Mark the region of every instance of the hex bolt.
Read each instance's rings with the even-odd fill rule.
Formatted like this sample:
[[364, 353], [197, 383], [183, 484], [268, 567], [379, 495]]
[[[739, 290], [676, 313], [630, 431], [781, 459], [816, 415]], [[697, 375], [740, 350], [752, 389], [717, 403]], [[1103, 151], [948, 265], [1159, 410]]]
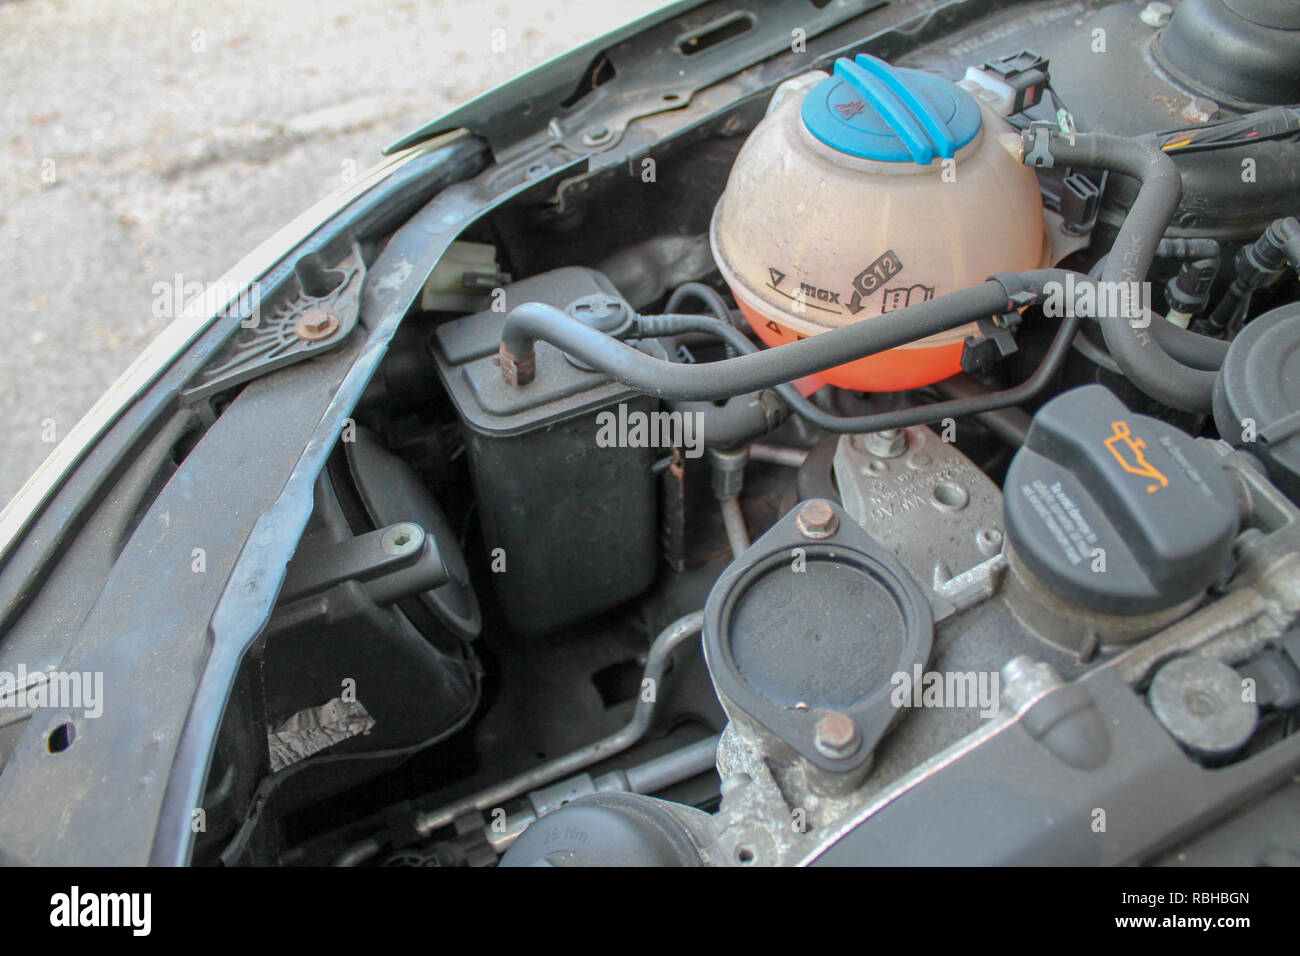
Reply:
[[796, 518], [796, 528], [804, 537], [815, 540], [827, 538], [833, 535], [838, 528], [838, 519], [831, 504], [824, 499], [812, 499], [802, 504]]
[[855, 721], [847, 714], [840, 712], [831, 712], [820, 719], [815, 727], [814, 744], [819, 753], [833, 759], [842, 759], [852, 756], [858, 749], [861, 743], [860, 731]]
[[299, 337], [309, 342], [321, 341], [333, 335], [339, 329], [339, 320], [334, 314], [320, 309], [310, 309], [303, 314], [296, 325], [295, 331]]
[[907, 437], [905, 431], [901, 429], [895, 428], [869, 433], [864, 437], [865, 450], [879, 458], [893, 458], [901, 456], [907, 450]]

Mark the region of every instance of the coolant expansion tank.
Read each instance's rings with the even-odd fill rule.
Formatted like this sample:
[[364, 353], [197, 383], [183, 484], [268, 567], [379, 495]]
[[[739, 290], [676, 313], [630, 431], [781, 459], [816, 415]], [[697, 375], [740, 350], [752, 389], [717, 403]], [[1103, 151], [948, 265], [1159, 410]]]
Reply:
[[[833, 76], [818, 72], [785, 83], [739, 153], [712, 220], [710, 235], [715, 260], [748, 321], [768, 346], [776, 346], [977, 284], [996, 272], [1036, 269], [1047, 259], [1045, 226], [1036, 176], [1018, 160], [1019, 139], [998, 116], [964, 90], [936, 75], [891, 66], [875, 57], [837, 60]], [[960, 372], [964, 339], [975, 327], [965, 326], [829, 370], [819, 376], [825, 382], [861, 391], [893, 391], [928, 385]]]

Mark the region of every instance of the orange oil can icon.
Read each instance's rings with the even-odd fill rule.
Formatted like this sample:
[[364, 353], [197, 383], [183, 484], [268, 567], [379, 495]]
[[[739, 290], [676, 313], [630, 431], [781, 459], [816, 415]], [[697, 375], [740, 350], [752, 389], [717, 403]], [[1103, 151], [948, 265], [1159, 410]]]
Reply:
[[1134, 436], [1127, 422], [1117, 421], [1112, 423], [1113, 434], [1106, 439], [1104, 443], [1126, 472], [1152, 479], [1154, 483], [1147, 486], [1148, 493], [1153, 493], [1169, 485], [1168, 478], [1146, 460], [1144, 450], [1147, 446], [1143, 440]]

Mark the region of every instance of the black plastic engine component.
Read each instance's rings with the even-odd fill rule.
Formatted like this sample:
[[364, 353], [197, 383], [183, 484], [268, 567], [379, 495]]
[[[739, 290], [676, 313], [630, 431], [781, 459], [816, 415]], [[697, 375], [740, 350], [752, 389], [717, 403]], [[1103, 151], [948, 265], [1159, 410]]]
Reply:
[[1214, 418], [1221, 436], [1233, 444], [1247, 449], [1263, 462], [1273, 481], [1294, 500], [1300, 500], [1300, 303], [1293, 303], [1270, 311], [1250, 322], [1233, 341], [1217, 382], [1214, 403]]
[[1184, 656], [1165, 663], [1152, 679], [1148, 692], [1148, 700], [1158, 720], [1182, 747], [1203, 763], [1212, 764], [1225, 761], [1247, 744], [1254, 733], [1258, 719], [1258, 705], [1243, 694], [1242, 676], [1230, 666], [1212, 658]]
[[1018, 53], [1007, 55], [982, 63], [982, 69], [998, 77], [1015, 91], [1010, 112], [1014, 115], [1038, 104], [1050, 83], [1048, 59], [1030, 50], [1023, 50]]
[[701, 859], [688, 831], [675, 813], [699, 813], [682, 807], [670, 812], [664, 802], [636, 794], [603, 793], [577, 799], [533, 823], [517, 839], [501, 860], [500, 866], [601, 867], [651, 866], [656, 867], [701, 866]]
[[[418, 602], [460, 639], [473, 640], [481, 629], [480, 610], [470, 581], [468, 568], [459, 547], [456, 534], [437, 503], [408, 464], [382, 446], [370, 431], [358, 428], [355, 442], [344, 442], [348, 466], [358, 496], [375, 527], [384, 527], [402, 521], [412, 521], [434, 538], [448, 577], [447, 584], [419, 595]], [[402, 610], [418, 624], [422, 624], [420, 611], [407, 605]]]
[[[933, 643], [933, 614], [925, 596], [901, 563], [837, 506], [824, 499], [812, 499], [782, 518], [718, 578], [706, 603], [703, 639], [707, 667], [729, 717], [770, 741], [773, 754], [799, 757], [816, 768], [836, 775], [864, 768], [875, 746], [901, 711], [891, 703], [892, 677], [926, 664]], [[827, 735], [826, 717], [838, 722]]]
[[1187, 434], [1160, 420], [1132, 414], [1108, 389], [1095, 385], [1069, 391], [1046, 404], [1035, 416], [1025, 444], [1013, 460], [1006, 478], [1004, 506], [1008, 543], [1016, 559], [1059, 600], [1092, 611], [1116, 615], [1151, 614], [1194, 598], [1211, 584], [1228, 557], [1237, 528], [1237, 513], [1230, 483], [1212, 455]]
[[1268, 646], [1252, 657], [1236, 665], [1236, 669], [1243, 677], [1255, 681], [1256, 701], [1261, 708], [1268, 707], [1285, 710], [1300, 706], [1300, 630], [1292, 629], [1289, 633], [1277, 640], [1274, 646]]
[[[454, 732], [468, 719], [479, 699], [478, 664], [455, 639], [455, 650], [445, 650], [412, 623], [405, 610], [423, 594], [440, 594], [453, 562], [454, 537], [445, 556], [437, 552], [445, 537], [432, 525], [414, 529], [419, 548], [404, 544], [400, 535], [382, 544], [381, 551], [400, 550], [391, 567], [348, 569], [359, 558], [373, 560], [373, 554], [352, 547], [377, 533], [355, 537], [332, 482], [323, 478], [317, 485], [311, 522], [286, 573], [283, 598], [266, 627], [265, 647], [254, 672], [265, 696], [265, 722], [293, 758], [274, 761], [263, 813], [269, 817], [316, 802], [396, 766], [412, 754]], [[414, 526], [414, 511], [390, 529], [399, 531]], [[422, 567], [440, 573], [411, 575]], [[361, 709], [349, 714], [345, 702]]]
[[1295, 251], [1300, 245], [1300, 221], [1293, 217], [1285, 217], [1272, 223], [1254, 243], [1241, 249], [1234, 260], [1235, 276], [1222, 300], [1209, 317], [1209, 326], [1221, 335], [1225, 330], [1230, 338], [1235, 336], [1247, 316], [1252, 296], [1257, 288], [1272, 284], [1285, 272], [1289, 258], [1300, 261]]
[[[541, 634], [609, 608], [641, 592], [649, 585], [656, 567], [657, 513], [653, 461], [667, 451], [650, 445], [601, 447], [601, 411], [626, 409], [629, 421], [656, 413], [658, 401], [571, 362], [560, 349], [544, 343], [537, 345], [535, 379], [524, 388], [506, 385], [495, 360], [506, 312], [487, 311], [438, 326], [430, 343], [438, 371], [461, 416], [486, 548], [496, 567], [492, 579], [505, 614], [513, 627], [527, 634]], [[536, 301], [564, 308], [579, 299], [598, 294], [617, 299], [617, 291], [601, 273], [577, 267], [560, 269], [514, 283], [503, 291], [508, 307]]]
[[1241, 106], [1285, 104], [1300, 101], [1300, 7], [1290, 0], [1184, 0], [1152, 46], [1157, 61], [1180, 82], [1219, 101]]
[[[1103, 188], [1086, 175], [1078, 171], [1067, 170], [1061, 180], [1056, 195], [1055, 207], [1062, 217], [1064, 230], [1069, 233], [1078, 235], [1090, 232], [1096, 222], [1100, 209]], [[1105, 178], [1103, 172], [1097, 178]]]
[[[1182, 193], [1167, 235], [1210, 236], [1225, 241], [1254, 240], [1271, 221], [1295, 212], [1295, 170], [1300, 167], [1300, 111], [1287, 107], [1274, 107], [1213, 123], [1180, 127], [1138, 137], [1153, 144], [1176, 162], [1182, 183]], [[1104, 198], [1101, 219], [1116, 223], [1136, 193], [1136, 182], [1127, 178], [1113, 178]]]

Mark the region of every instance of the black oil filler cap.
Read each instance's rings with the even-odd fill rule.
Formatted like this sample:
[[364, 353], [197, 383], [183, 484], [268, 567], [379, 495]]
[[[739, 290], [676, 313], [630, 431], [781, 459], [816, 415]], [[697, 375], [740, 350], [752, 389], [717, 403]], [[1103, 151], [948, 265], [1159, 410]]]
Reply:
[[1213, 582], [1229, 555], [1237, 528], [1236, 504], [1227, 476], [1210, 451], [1197, 445], [1193, 437], [1158, 419], [1133, 414], [1114, 394], [1098, 384], [1064, 392], [1037, 411], [1024, 444], [1011, 463], [1004, 487], [1004, 511], [1008, 543], [1015, 557], [1059, 599], [1097, 613], [1133, 615], [1159, 612], [1198, 595]]
[[1245, 448], [1263, 462], [1273, 482], [1294, 500], [1300, 500], [1300, 303], [1293, 303], [1268, 312], [1252, 320], [1234, 339], [1217, 380], [1214, 401], [1214, 418], [1221, 436], [1230, 443]]

